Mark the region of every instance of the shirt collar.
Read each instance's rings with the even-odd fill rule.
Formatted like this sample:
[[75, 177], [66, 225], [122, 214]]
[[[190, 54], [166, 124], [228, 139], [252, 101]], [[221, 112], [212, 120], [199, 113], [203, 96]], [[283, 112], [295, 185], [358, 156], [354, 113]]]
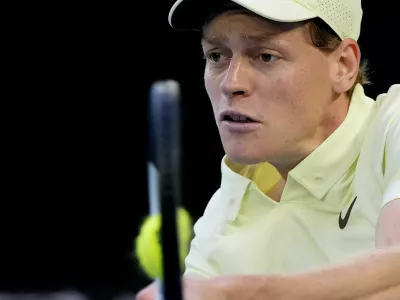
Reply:
[[[241, 205], [241, 201], [246, 191], [248, 186], [252, 181], [248, 178], [234, 171], [240, 171], [237, 169], [235, 169], [235, 164], [230, 161], [225, 155], [221, 163], [222, 180], [220, 190], [221, 195], [220, 200], [225, 208], [226, 218], [232, 222], [236, 217]], [[244, 167], [250, 167], [249, 165]]]

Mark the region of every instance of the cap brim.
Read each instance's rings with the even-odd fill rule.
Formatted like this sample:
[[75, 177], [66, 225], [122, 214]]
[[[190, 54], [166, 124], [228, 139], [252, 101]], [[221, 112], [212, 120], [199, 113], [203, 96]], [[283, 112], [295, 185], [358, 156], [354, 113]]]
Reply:
[[168, 20], [171, 27], [178, 30], [200, 30], [205, 20], [210, 12], [214, 9], [220, 5], [231, 2], [232, 1], [226, 0], [179, 0], [174, 3], [169, 13]]
[[234, 2], [251, 11], [263, 17], [274, 21], [283, 22], [294, 22], [308, 20], [317, 17], [317, 16], [305, 7], [291, 0], [264, 0], [260, 1], [248, 0], [235, 0], [231, 1], [223, 0], [177, 0], [169, 12], [168, 19], [169, 23], [173, 28], [181, 30], [188, 30], [192, 29], [196, 30], [200, 30], [206, 18], [210, 12], [218, 6], [225, 3]]

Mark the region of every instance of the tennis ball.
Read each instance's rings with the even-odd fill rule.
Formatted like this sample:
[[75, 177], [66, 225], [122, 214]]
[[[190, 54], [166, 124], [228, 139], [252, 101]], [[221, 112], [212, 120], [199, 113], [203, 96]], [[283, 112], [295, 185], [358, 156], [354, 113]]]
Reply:
[[[142, 224], [138, 235], [135, 241], [136, 246], [135, 251], [140, 267], [150, 279], [162, 278], [163, 272], [162, 261], [163, 257], [161, 247], [161, 215], [155, 215], [153, 216], [148, 216]], [[180, 266], [182, 271], [184, 268], [184, 261], [189, 251], [190, 242], [192, 237], [192, 221], [189, 213], [183, 208], [181, 207], [177, 209], [177, 223], [178, 243]]]

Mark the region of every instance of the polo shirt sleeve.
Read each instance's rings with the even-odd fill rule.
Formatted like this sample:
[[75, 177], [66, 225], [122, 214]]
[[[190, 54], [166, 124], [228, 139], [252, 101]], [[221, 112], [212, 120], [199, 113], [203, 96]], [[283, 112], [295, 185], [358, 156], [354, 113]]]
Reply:
[[[395, 119], [391, 124], [387, 135], [385, 149], [385, 162], [384, 185], [384, 192], [382, 206], [386, 205], [388, 203], [393, 200], [400, 198], [400, 110], [399, 113]], [[393, 99], [400, 102], [400, 96]]]

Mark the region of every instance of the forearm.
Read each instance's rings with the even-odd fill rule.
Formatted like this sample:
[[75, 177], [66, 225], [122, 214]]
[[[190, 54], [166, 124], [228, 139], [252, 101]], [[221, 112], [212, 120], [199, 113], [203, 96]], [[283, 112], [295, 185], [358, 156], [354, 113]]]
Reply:
[[400, 286], [400, 247], [388, 249], [378, 250], [368, 255], [360, 257], [339, 265], [326, 268], [299, 276], [298, 279], [300, 284], [304, 283], [304, 291], [308, 298], [306, 299], [323, 299], [327, 300], [346, 299], [364, 299]]
[[390, 249], [378, 250], [373, 253], [348, 261], [344, 264], [337, 265], [310, 272], [300, 274], [284, 276], [248, 276], [238, 277], [233, 281], [229, 299], [250, 299], [254, 300], [263, 299], [286, 300], [295, 299], [320, 300], [322, 299], [327, 300], [364, 299], [368, 300], [383, 299], [395, 299], [393, 295], [397, 295], [400, 288], [400, 247]]
[[374, 294], [370, 296], [358, 298], [357, 300], [399, 300], [400, 290], [400, 285], [397, 285], [393, 287]]

